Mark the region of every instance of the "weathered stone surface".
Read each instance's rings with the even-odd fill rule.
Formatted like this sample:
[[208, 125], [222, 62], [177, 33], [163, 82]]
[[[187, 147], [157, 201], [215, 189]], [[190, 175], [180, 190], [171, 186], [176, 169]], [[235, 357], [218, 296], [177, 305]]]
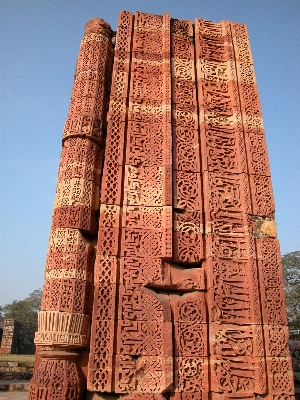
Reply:
[[0, 354], [6, 354], [17, 353], [18, 351], [18, 333], [19, 335], [18, 328], [18, 322], [12, 319], [4, 318], [0, 320], [1, 324], [0, 348]]
[[[279, 246], [276, 236], [272, 187], [261, 113], [246, 25], [224, 21], [217, 23], [201, 19], [190, 21], [171, 19], [169, 14], [160, 15], [120, 12], [116, 38], [107, 23], [100, 19], [91, 20], [87, 25], [78, 60], [70, 108], [63, 135], [63, 146], [47, 260], [43, 297], [36, 342], [43, 350], [38, 360], [29, 396], [29, 400], [78, 399], [87, 386], [89, 399], [161, 400], [166, 397], [175, 400], [242, 399], [292, 399], [294, 391], [290, 356], [287, 350], [288, 333]], [[62, 376], [64, 367], [73, 377]]]
[[269, 218], [264, 218], [256, 216], [252, 216], [253, 223], [252, 226], [253, 232], [253, 236], [256, 238], [264, 238], [268, 237], [275, 238], [277, 237], [277, 227], [276, 223], [273, 219]]

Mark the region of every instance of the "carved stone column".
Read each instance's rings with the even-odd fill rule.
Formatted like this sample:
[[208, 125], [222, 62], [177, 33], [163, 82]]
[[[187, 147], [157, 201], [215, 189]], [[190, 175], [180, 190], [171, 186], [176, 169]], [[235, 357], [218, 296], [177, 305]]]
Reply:
[[42, 350], [39, 354], [41, 361], [35, 370], [30, 389], [29, 399], [51, 399], [80, 400], [85, 386], [85, 378], [79, 367], [80, 350], [89, 347], [90, 318], [93, 288], [93, 274], [95, 255], [94, 247], [97, 237], [100, 201], [100, 179], [103, 161], [111, 66], [113, 58], [111, 37], [113, 33], [109, 25], [101, 19], [93, 19], [87, 23], [78, 58], [68, 117], [63, 131], [63, 146], [59, 170], [51, 231], [48, 249], [41, 309], [38, 318], [38, 331], [35, 336], [35, 343]]
[[[279, 246], [276, 236], [273, 195], [261, 113], [247, 31], [245, 25], [223, 21], [217, 23], [201, 19], [190, 21], [170, 19], [169, 14], [157, 15], [122, 11], [119, 17], [113, 68], [112, 63], [112, 30], [102, 19], [95, 19], [88, 23], [78, 59], [70, 109], [63, 136], [63, 146], [45, 274], [46, 279], [35, 341], [41, 351], [41, 360], [34, 373], [29, 395], [29, 400], [79, 400], [87, 384], [88, 400], [179, 400], [294, 399], [291, 362], [287, 346], [288, 334]], [[107, 123], [106, 147], [103, 151]]]

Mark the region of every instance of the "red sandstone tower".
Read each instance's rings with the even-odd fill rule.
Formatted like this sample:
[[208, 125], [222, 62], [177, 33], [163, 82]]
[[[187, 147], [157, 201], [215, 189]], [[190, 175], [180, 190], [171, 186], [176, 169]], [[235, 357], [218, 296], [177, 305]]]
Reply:
[[29, 400], [80, 400], [87, 388], [87, 399], [139, 399], [152, 400], [249, 399], [286, 400], [294, 398], [293, 377], [287, 345], [288, 335], [279, 247], [274, 219], [274, 203], [262, 119], [246, 25], [223, 21], [219, 24], [197, 18], [193, 26], [191, 21], [170, 19], [168, 13], [162, 16], [140, 13], [121, 12], [116, 37], [107, 23], [96, 18], [87, 24], [79, 55], [69, 113], [63, 136], [63, 145], [46, 266], [43, 299], [35, 341], [37, 345], [36, 367], [29, 394]]

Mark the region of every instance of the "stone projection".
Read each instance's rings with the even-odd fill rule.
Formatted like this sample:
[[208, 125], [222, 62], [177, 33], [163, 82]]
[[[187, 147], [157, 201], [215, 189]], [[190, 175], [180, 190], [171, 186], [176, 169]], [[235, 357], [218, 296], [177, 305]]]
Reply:
[[120, 12], [116, 35], [104, 20], [94, 19], [88, 22], [80, 48], [69, 112], [63, 135], [63, 145], [45, 273], [45, 285], [35, 342], [37, 346], [36, 366], [29, 393], [29, 400], [79, 400], [85, 395], [87, 399], [164, 400], [253, 399], [284, 400], [294, 399], [293, 375], [287, 346], [288, 334], [279, 246], [276, 234], [272, 188], [259, 100], [246, 26], [225, 21], [217, 23], [201, 19], [191, 21], [171, 19], [167, 13], [162, 16], [140, 13]]

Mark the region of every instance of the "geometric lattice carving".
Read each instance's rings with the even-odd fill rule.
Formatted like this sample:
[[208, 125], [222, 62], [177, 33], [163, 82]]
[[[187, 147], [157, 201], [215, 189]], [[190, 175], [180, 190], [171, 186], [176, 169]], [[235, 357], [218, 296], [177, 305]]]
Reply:
[[40, 355], [42, 359], [34, 375], [30, 385], [28, 399], [32, 400], [39, 399], [45, 400], [58, 399], [67, 399], [73, 400], [80, 399], [84, 391], [84, 377], [76, 359], [79, 354], [61, 351], [48, 351], [46, 352], [41, 352]]

